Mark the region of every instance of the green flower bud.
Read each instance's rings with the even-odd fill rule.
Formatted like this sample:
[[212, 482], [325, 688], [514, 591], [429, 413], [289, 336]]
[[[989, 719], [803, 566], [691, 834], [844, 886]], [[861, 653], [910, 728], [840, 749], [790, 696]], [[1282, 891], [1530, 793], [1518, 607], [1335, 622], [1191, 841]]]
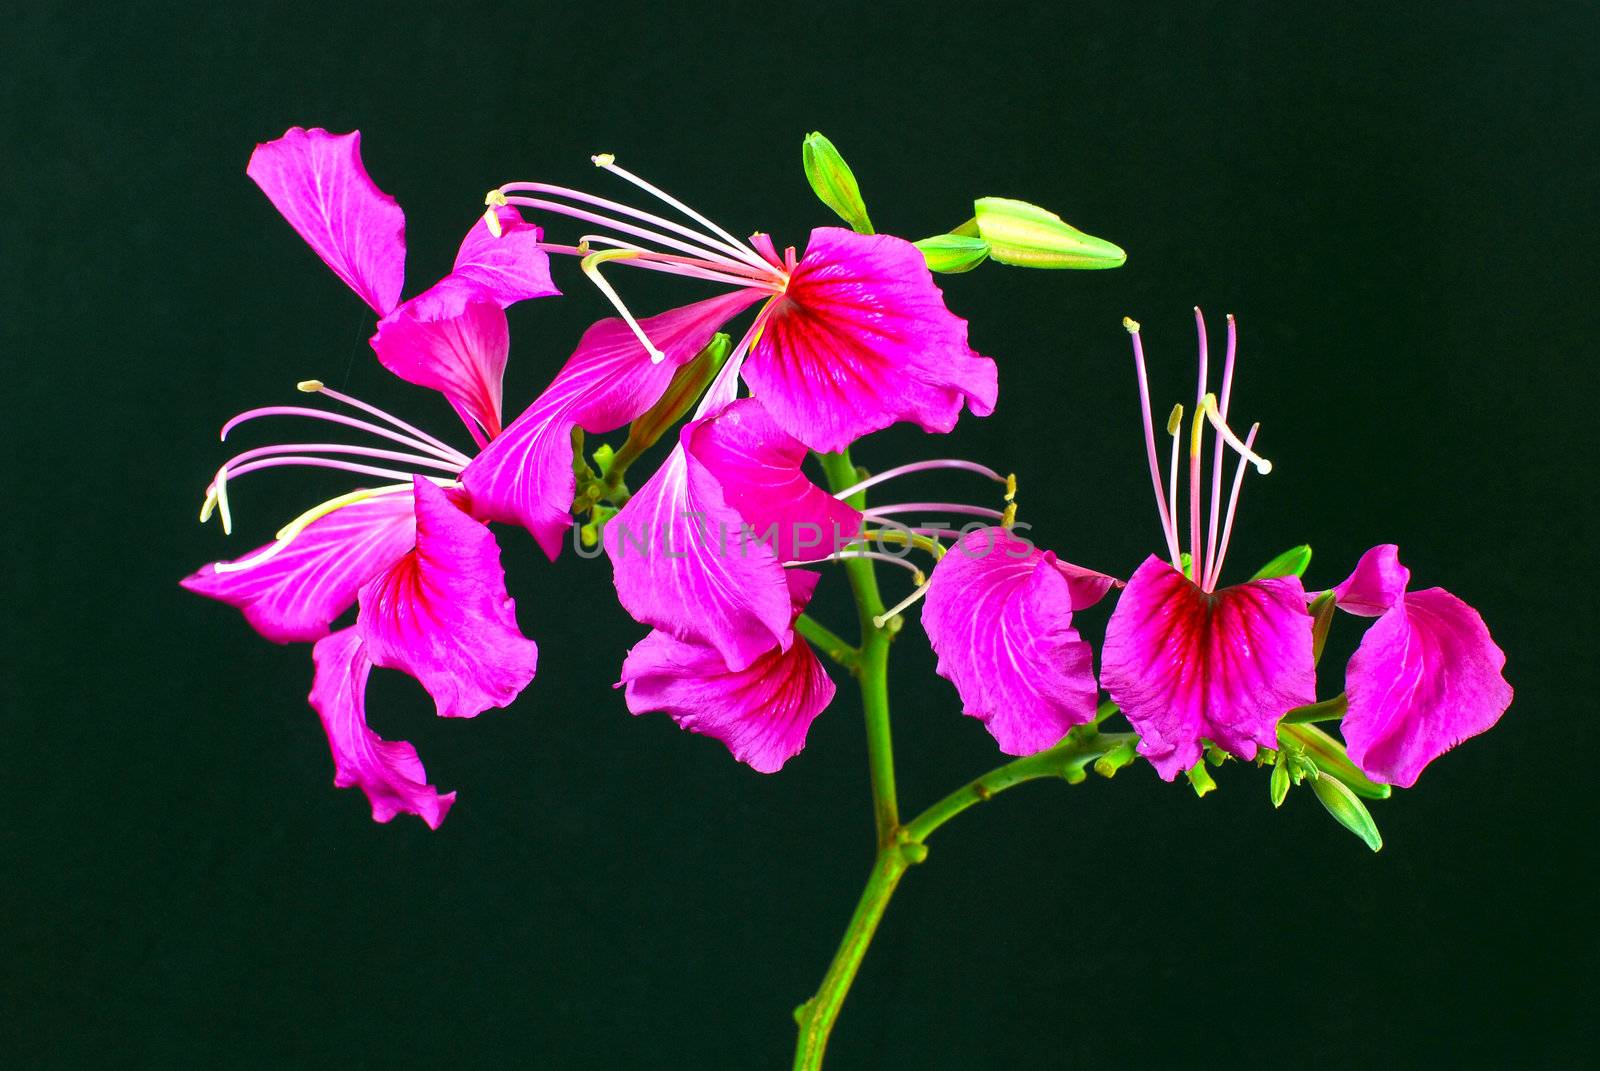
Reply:
[[821, 201], [837, 214], [859, 234], [873, 234], [874, 230], [852, 171], [831, 141], [819, 132], [811, 132], [803, 140], [803, 164], [806, 176], [813, 190]]
[[982, 238], [953, 234], [942, 234], [923, 239], [913, 244], [922, 252], [931, 271], [950, 274], [967, 272], [981, 264], [989, 255], [989, 246]]
[[1336, 601], [1333, 591], [1326, 591], [1312, 602], [1308, 609], [1313, 618], [1313, 649], [1314, 665], [1319, 663], [1335, 615]]
[[1346, 828], [1359, 837], [1375, 853], [1382, 848], [1382, 838], [1367, 809], [1358, 797], [1339, 779], [1323, 774], [1312, 781], [1312, 787], [1318, 799], [1329, 813]]
[[1312, 548], [1308, 545], [1300, 545], [1279, 554], [1255, 573], [1250, 579], [1257, 580], [1290, 576], [1303, 577], [1312, 557]]
[[1274, 765], [1270, 778], [1269, 788], [1271, 801], [1274, 808], [1279, 808], [1284, 801], [1290, 787], [1290, 777], [1287, 761], [1280, 761]]
[[1032, 204], [1005, 198], [987, 197], [975, 201], [975, 224], [977, 233], [988, 243], [991, 257], [998, 262], [1016, 266], [1053, 269], [1102, 269], [1122, 266], [1127, 254], [1118, 246], [1080, 231], [1065, 222], [1057, 215]]
[[731, 339], [727, 334], [717, 333], [692, 361], [676, 372], [659, 401], [629, 427], [629, 440], [634, 446], [633, 455], [654, 443], [681, 418], [690, 411], [721, 368], [731, 350]]
[[1334, 777], [1359, 795], [1372, 799], [1388, 799], [1391, 793], [1390, 786], [1371, 782], [1348, 757], [1343, 744], [1313, 724], [1291, 724], [1283, 721], [1278, 728], [1280, 742], [1286, 746], [1299, 748], [1314, 762], [1319, 770]]

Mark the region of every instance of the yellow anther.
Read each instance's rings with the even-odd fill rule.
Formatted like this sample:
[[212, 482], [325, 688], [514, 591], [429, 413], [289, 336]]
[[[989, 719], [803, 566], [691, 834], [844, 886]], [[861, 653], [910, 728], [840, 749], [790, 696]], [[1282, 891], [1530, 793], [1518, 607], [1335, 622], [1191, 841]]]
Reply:
[[208, 522], [214, 511], [217, 501], [216, 496], [214, 491], [208, 488], [207, 493], [199, 514], [199, 522], [203, 524]]
[[491, 207], [499, 207], [506, 206], [508, 202], [505, 195], [500, 189], [496, 188], [487, 192], [484, 199], [484, 205]]
[[913, 571], [913, 581], [915, 585], [920, 587], [926, 583], [927, 579], [924, 573], [920, 569]]
[[1214, 418], [1217, 411], [1217, 403], [1216, 396], [1210, 392], [1203, 396], [1200, 406], [1200, 411], [1192, 425], [1191, 432], [1190, 453], [1193, 458], [1200, 454], [1202, 446], [1202, 434], [1204, 427], [1204, 422], [1200, 417], [1207, 416]]
[[615, 161], [615, 156], [611, 153], [601, 153], [590, 157], [595, 166], [603, 168], [612, 166]]
[[227, 493], [227, 470], [225, 466], [218, 470], [212, 486], [212, 493], [215, 497], [215, 503], [225, 535], [231, 535], [232, 529], [231, 513]]
[[1129, 334], [1137, 334], [1140, 330], [1141, 325], [1130, 317], [1123, 317], [1122, 324]]
[[1014, 525], [1018, 507], [1017, 502], [1012, 502], [1004, 509], [1001, 521], [1001, 526], [1008, 530]]
[[1169, 415], [1166, 427], [1168, 436], [1177, 436], [1181, 427], [1184, 409], [1181, 403], [1175, 404]]
[[325, 385], [322, 381], [315, 379], [308, 379], [297, 382], [296, 386], [297, 390], [306, 393], [316, 393], [322, 391]]
[[500, 238], [504, 232], [495, 207], [490, 207], [485, 210], [483, 218], [486, 228], [494, 238]]
[[1012, 473], [1007, 475], [1005, 484], [1006, 488], [1004, 497], [1005, 501], [1010, 502], [1014, 501], [1017, 491], [1017, 479], [1016, 474]]

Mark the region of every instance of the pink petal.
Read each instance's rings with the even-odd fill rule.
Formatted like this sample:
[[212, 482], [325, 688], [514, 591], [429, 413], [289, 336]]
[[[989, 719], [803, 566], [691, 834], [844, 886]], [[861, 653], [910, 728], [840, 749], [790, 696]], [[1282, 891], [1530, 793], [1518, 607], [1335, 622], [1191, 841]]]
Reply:
[[[219, 572], [210, 564], [180, 582], [184, 588], [242, 609], [246, 620], [265, 637], [279, 643], [316, 640], [327, 635], [332, 621], [354, 603], [361, 586], [404, 556], [415, 543], [415, 517], [412, 494], [408, 492], [385, 493], [339, 509], [309, 524], [282, 550], [260, 564], [241, 570]], [[266, 551], [271, 543], [236, 560], [249, 560]]]
[[702, 464], [722, 488], [724, 500], [758, 536], [773, 532], [772, 546], [779, 562], [821, 559], [861, 531], [862, 514], [812, 483], [800, 469], [808, 453], [804, 444], [785, 433], [755, 398], [744, 398], [724, 406], [712, 420], [701, 421], [685, 442], [694, 460]]
[[933, 570], [921, 620], [938, 659], [937, 672], [956, 685], [966, 714], [981, 719], [1005, 754], [1028, 755], [1056, 744], [1073, 727], [1093, 719], [1099, 694], [1093, 674], [1091, 648], [1071, 625], [1073, 593], [1054, 556], [997, 527], [969, 532], [946, 553]]
[[569, 525], [575, 481], [572, 469], [571, 432], [579, 426], [594, 434], [613, 430], [644, 414], [663, 395], [676, 369], [696, 356], [723, 323], [763, 296], [753, 291], [738, 291], [645, 319], [641, 324], [654, 343], [668, 355], [656, 365], [633, 334], [619, 318], [594, 323], [549, 387], [467, 467], [463, 477], [476, 513], [493, 520], [519, 524], [528, 529], [551, 560], [558, 556]]
[[513, 600], [506, 593], [497, 544], [485, 524], [472, 519], [432, 482], [416, 477], [416, 549], [362, 588], [357, 626], [374, 664], [407, 672], [417, 679], [435, 700], [440, 717], [471, 717], [491, 707], [506, 707], [531, 680], [536, 670], [537, 647], [518, 630]]
[[1342, 609], [1360, 616], [1378, 616], [1384, 613], [1404, 596], [1410, 577], [1410, 571], [1399, 562], [1397, 547], [1391, 543], [1374, 547], [1365, 553], [1350, 576], [1334, 589], [1336, 604]]
[[1139, 748], [1167, 781], [1200, 760], [1202, 737], [1241, 759], [1253, 759], [1258, 747], [1277, 747], [1276, 723], [1289, 709], [1315, 702], [1315, 676], [1310, 619], [1302, 586], [1297, 576], [1254, 581], [1207, 594], [1163, 560], [1152, 556], [1133, 574], [1108, 624], [1102, 659], [1102, 684], [1141, 737]]
[[398, 304], [403, 284], [405, 253], [403, 212], [393, 198], [381, 191], [367, 173], [360, 157], [360, 131], [337, 136], [317, 127], [309, 130], [295, 127], [274, 141], [257, 145], [246, 171], [294, 228], [339, 277], [383, 317]]
[[726, 501], [721, 484], [684, 448], [701, 422], [684, 427], [679, 443], [661, 466], [604, 529], [605, 546], [613, 564], [615, 585], [622, 605], [636, 619], [684, 641], [714, 648], [730, 670], [744, 670], [775, 645], [787, 648], [792, 640], [790, 599], [783, 570], [771, 547], [759, 540], [743, 538], [744, 518]]
[[1440, 587], [1407, 593], [1368, 629], [1347, 668], [1348, 711], [1341, 725], [1350, 758], [1373, 780], [1410, 788], [1426, 765], [1460, 742], [1492, 727], [1511, 703], [1513, 691], [1502, 675], [1506, 657], [1491, 637], [1478, 612]]
[[[706, 734], [725, 743], [735, 758], [762, 773], [774, 773], [803, 748], [810, 725], [832, 699], [836, 687], [807, 643], [795, 643], [786, 651], [772, 648], [741, 671], [729, 671], [717, 649], [654, 631], [630, 651], [621, 672], [627, 704], [633, 714], [664, 710], [685, 730]], [[816, 574], [790, 570], [790, 586], [797, 614], [807, 601], [817, 579]]]
[[478, 293], [487, 295], [503, 308], [523, 300], [560, 294], [551, 277], [548, 254], [540, 247], [542, 232], [539, 227], [524, 220], [515, 207], [501, 206], [495, 209], [503, 233], [496, 238], [481, 216], [463, 240], [450, 275], [451, 285], [468, 284]]
[[1061, 560], [1055, 560], [1055, 567], [1067, 581], [1071, 592], [1071, 609], [1075, 611], [1089, 608], [1100, 602], [1111, 588], [1125, 588], [1124, 582], [1106, 574]]
[[964, 404], [980, 417], [992, 412], [997, 392], [995, 363], [968, 348], [966, 322], [949, 312], [919, 249], [890, 235], [864, 236], [839, 228], [816, 228], [783, 298], [776, 303], [771, 319], [744, 366], [744, 377], [780, 426], [814, 450], [838, 451], [865, 434], [902, 420], [911, 420], [928, 431], [951, 431]]
[[335, 764], [335, 787], [360, 787], [369, 799], [374, 820], [384, 824], [401, 812], [420, 816], [432, 828], [437, 829], [455, 800], [455, 793], [440, 795], [430, 783], [413, 746], [405, 741], [384, 741], [366, 725], [365, 691], [371, 665], [356, 629], [344, 629], [318, 641], [313, 650], [315, 677], [309, 701], [321, 718]]
[[406, 381], [442, 392], [464, 418], [477, 424], [490, 439], [501, 431], [502, 382], [509, 349], [509, 332], [505, 313], [497, 304], [483, 296], [468, 301], [458, 313], [439, 315], [444, 310], [425, 300], [410, 301], [381, 322], [370, 343], [382, 365]]

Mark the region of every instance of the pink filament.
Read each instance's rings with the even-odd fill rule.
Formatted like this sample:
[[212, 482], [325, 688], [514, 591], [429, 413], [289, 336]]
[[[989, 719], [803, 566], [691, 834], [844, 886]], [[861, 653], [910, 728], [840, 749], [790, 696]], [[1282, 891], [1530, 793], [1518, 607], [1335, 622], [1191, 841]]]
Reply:
[[249, 462], [228, 471], [226, 475], [230, 480], [251, 472], [277, 467], [292, 466], [328, 468], [362, 474], [386, 477], [394, 480], [408, 482], [412, 480], [415, 473], [306, 455], [289, 455], [272, 457]]
[[1189, 515], [1191, 554], [1191, 575], [1197, 582], [1203, 575], [1203, 558], [1201, 544], [1201, 491], [1200, 482], [1204, 411], [1203, 404], [1208, 378], [1208, 342], [1204, 319], [1201, 309], [1197, 305], [1194, 309], [1198, 341], [1198, 369], [1195, 408], [1192, 417], [1194, 424], [1191, 440], [1189, 467]]
[[[1220, 429], [1215, 431], [1210, 510], [1207, 544], [1207, 560], [1215, 563], [1216, 557], [1225, 441]], [[1233, 314], [1227, 314], [1227, 345], [1223, 378], [1217, 414], [1223, 424], [1227, 420], [1237, 349], [1237, 326]]]
[[469, 459], [455, 451], [413, 439], [396, 431], [355, 418], [322, 410], [296, 406], [270, 406], [248, 410], [233, 417], [222, 427], [221, 436], [224, 440], [235, 427], [245, 422], [267, 416], [297, 416], [325, 421], [366, 431], [438, 457], [443, 460], [464, 465]]
[[1005, 513], [993, 509], [957, 503], [927, 502], [914, 502], [871, 507], [864, 515], [870, 519], [875, 517], [918, 512], [939, 512], [975, 516], [998, 520], [1003, 519]]
[[1180, 558], [1176, 530], [1172, 515], [1169, 511], [1163, 490], [1154, 436], [1147, 376], [1141, 337], [1138, 330], [1130, 332], [1132, 340], [1149, 466], [1159, 513], [1171, 560], [1175, 568], [1179, 567]]
[[[1239, 459], [1233, 483], [1219, 550], [1211, 569], [1203, 585], [1203, 590], [1208, 592], [1213, 591], [1220, 577], [1221, 565], [1225, 558], [1231, 537], [1231, 533], [1241, 492], [1244, 473], [1249, 462], [1242, 455]], [[1252, 426], [1244, 441], [1246, 449], [1251, 449], [1260, 427], [1258, 423]]]
[[876, 474], [835, 493], [835, 497], [842, 500], [878, 484], [898, 477], [918, 472], [945, 469], [971, 471], [999, 483], [1005, 483], [1006, 479], [990, 468], [979, 463], [958, 459], [935, 459], [901, 465]]

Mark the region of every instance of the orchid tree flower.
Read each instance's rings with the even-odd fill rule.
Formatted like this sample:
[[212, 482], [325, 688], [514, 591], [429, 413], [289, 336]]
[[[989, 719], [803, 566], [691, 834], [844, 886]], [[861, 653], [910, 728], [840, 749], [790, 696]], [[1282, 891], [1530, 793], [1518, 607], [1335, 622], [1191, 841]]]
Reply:
[[[1183, 406], [1175, 406], [1167, 426], [1173, 445], [1165, 491], [1159, 466], [1139, 324], [1124, 321], [1132, 338], [1149, 466], [1168, 554], [1149, 556], [1131, 577], [1108, 623], [1102, 658], [1102, 684], [1140, 736], [1139, 750], [1168, 781], [1197, 764], [1207, 741], [1237, 758], [1253, 759], [1259, 748], [1276, 749], [1278, 721], [1286, 712], [1317, 700], [1311, 624], [1304, 588], [1297, 576], [1263, 578], [1218, 588], [1247, 463], [1266, 473], [1271, 465], [1252, 450], [1258, 426], [1242, 440], [1227, 425], [1237, 347], [1237, 329], [1231, 315], [1220, 396], [1210, 393], [1205, 322], [1198, 308], [1194, 311], [1199, 339], [1198, 376], [1187, 438], [1189, 551], [1180, 553], [1178, 476], [1183, 435]], [[1220, 533], [1219, 514], [1225, 450], [1240, 455]], [[1208, 431], [1213, 441], [1208, 525], [1202, 525], [1205, 486], [1203, 456]]]
[[[225, 462], [208, 488], [202, 521], [216, 511], [230, 532], [229, 480], [286, 465], [332, 469], [394, 481], [341, 495], [307, 511], [280, 530], [274, 541], [237, 560], [210, 564], [181, 582], [188, 589], [238, 607], [258, 631], [275, 642], [313, 641], [316, 678], [310, 698], [327, 731], [339, 787], [362, 787], [379, 822], [405, 811], [437, 827], [455, 798], [428, 785], [423, 767], [409, 743], [383, 741], [366, 726], [364, 686], [373, 665], [412, 674], [433, 697], [440, 717], [467, 717], [508, 704], [534, 677], [538, 647], [520, 632], [504, 582], [496, 542], [459, 483], [470, 458], [446, 442], [368, 403], [308, 380], [300, 385], [362, 415], [287, 405], [249, 410], [224, 425], [223, 439], [238, 425], [266, 416], [307, 418], [366, 433], [385, 444], [289, 443], [249, 449]], [[468, 235], [451, 275], [415, 300], [399, 305], [404, 259], [401, 210], [368, 178], [359, 156], [359, 136], [296, 129], [255, 151], [249, 173], [331, 268], [384, 317], [375, 346], [384, 364], [405, 378], [441, 391], [480, 443], [501, 431], [501, 382], [510, 344], [502, 306], [522, 297], [551, 293], [545, 252], [513, 235], [522, 224], [505, 220], [512, 240], [492, 248], [482, 221]], [[358, 603], [355, 624], [334, 633], [332, 622]]]
[[1409, 592], [1410, 571], [1400, 563], [1396, 545], [1384, 544], [1369, 549], [1346, 580], [1331, 592], [1338, 607], [1354, 615], [1375, 618], [1348, 664], [1346, 679], [1348, 710], [1340, 723], [1350, 759], [1375, 782], [1412, 787], [1425, 766], [1457, 744], [1494, 726], [1512, 701], [1513, 691], [1502, 675], [1505, 658], [1476, 610], [1442, 587]]

